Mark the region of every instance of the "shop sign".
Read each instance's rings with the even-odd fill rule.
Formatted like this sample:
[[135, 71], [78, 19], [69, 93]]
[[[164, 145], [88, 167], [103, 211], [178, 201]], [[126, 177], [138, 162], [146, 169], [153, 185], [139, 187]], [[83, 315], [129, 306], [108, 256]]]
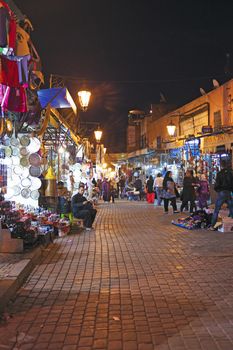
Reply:
[[202, 133], [204, 134], [208, 133], [212, 133], [213, 131], [213, 130], [212, 126], [206, 125], [208, 126], [203, 126], [202, 129]]

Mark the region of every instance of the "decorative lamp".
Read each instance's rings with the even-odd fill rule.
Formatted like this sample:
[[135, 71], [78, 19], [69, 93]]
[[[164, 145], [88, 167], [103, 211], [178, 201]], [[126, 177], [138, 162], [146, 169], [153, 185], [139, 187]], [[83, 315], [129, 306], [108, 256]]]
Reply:
[[176, 126], [172, 121], [167, 125], [167, 130], [170, 137], [171, 135], [171, 137], [175, 135], [176, 130]]
[[98, 129], [94, 131], [96, 142], [99, 143], [102, 137], [102, 132], [103, 134], [102, 130], [100, 130], [99, 126]]
[[78, 92], [78, 96], [80, 105], [83, 111], [86, 111], [88, 107], [90, 99], [91, 93], [91, 92], [84, 90]]

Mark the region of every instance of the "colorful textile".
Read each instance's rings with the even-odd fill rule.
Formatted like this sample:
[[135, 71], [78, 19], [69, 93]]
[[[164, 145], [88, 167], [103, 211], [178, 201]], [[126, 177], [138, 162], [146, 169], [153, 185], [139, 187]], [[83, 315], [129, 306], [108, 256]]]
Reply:
[[147, 196], [147, 202], [151, 204], [153, 204], [155, 199], [155, 193], [154, 192], [152, 193], [147, 193], [146, 198]]
[[0, 57], [1, 61], [1, 64], [2, 68], [0, 74], [0, 83], [4, 85], [6, 85], [10, 87], [20, 87], [19, 78], [18, 66], [16, 61], [12, 61], [3, 56]]
[[7, 86], [0, 84], [0, 101], [1, 107], [3, 111], [7, 110], [13, 112], [27, 112], [27, 100], [25, 88], [21, 86], [22, 87], [16, 88], [11, 88]]
[[30, 37], [28, 33], [22, 28], [18, 25], [17, 24], [16, 31], [16, 47], [15, 52], [16, 56], [23, 56], [30, 55], [30, 52], [28, 42]]
[[28, 63], [30, 59], [30, 55], [26, 55], [28, 56], [6, 56], [8, 57], [1, 56], [2, 70], [0, 76], [0, 81], [1, 83], [10, 87], [18, 87], [22, 84], [27, 84], [28, 82]]
[[[0, 7], [4, 7], [8, 12], [10, 20], [9, 19], [8, 36], [8, 44], [7, 46], [11, 48], [15, 49], [16, 41], [16, 22], [14, 14], [9, 7], [4, 1], [0, 1]], [[7, 19], [5, 23], [7, 29]], [[4, 26], [4, 23], [3, 24]]]
[[2, 6], [0, 9], [0, 47], [6, 47], [8, 45], [7, 30], [7, 20], [9, 19], [9, 15], [7, 10], [6, 8]]
[[212, 216], [212, 214], [209, 214], [203, 210], [199, 210], [197, 211], [191, 215], [185, 218], [180, 218], [176, 221], [173, 220], [172, 223], [174, 225], [190, 230], [194, 229], [205, 228], [209, 227], [211, 222]]

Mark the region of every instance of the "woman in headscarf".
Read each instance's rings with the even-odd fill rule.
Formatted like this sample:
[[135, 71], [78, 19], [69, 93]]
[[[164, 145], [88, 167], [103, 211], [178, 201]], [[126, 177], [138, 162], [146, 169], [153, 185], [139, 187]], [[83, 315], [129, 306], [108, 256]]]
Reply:
[[168, 209], [169, 201], [170, 201], [173, 208], [173, 213], [178, 213], [177, 209], [176, 200], [176, 194], [177, 192], [175, 183], [172, 177], [172, 173], [171, 171], [167, 171], [163, 181], [163, 196], [162, 194], [164, 201], [164, 213], [166, 214], [168, 213]]
[[190, 213], [193, 213], [193, 209], [196, 208], [195, 200], [196, 198], [195, 186], [197, 186], [196, 180], [195, 179], [191, 170], [187, 170], [185, 175], [183, 183], [182, 202], [180, 209], [181, 213], [183, 210], [188, 204], [190, 201]]

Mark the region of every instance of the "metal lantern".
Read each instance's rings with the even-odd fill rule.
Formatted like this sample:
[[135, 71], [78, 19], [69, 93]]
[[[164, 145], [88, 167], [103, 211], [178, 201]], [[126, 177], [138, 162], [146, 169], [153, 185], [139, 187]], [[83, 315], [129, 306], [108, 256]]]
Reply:
[[102, 137], [102, 132], [103, 134], [102, 129], [101, 131], [98, 127], [98, 129], [94, 131], [96, 142], [99, 143]]
[[83, 111], [86, 111], [88, 107], [90, 99], [91, 93], [91, 92], [84, 90], [78, 92], [78, 96], [80, 105]]
[[176, 130], [176, 126], [172, 121], [167, 125], [167, 130], [170, 137], [171, 135], [171, 137], [175, 135]]

